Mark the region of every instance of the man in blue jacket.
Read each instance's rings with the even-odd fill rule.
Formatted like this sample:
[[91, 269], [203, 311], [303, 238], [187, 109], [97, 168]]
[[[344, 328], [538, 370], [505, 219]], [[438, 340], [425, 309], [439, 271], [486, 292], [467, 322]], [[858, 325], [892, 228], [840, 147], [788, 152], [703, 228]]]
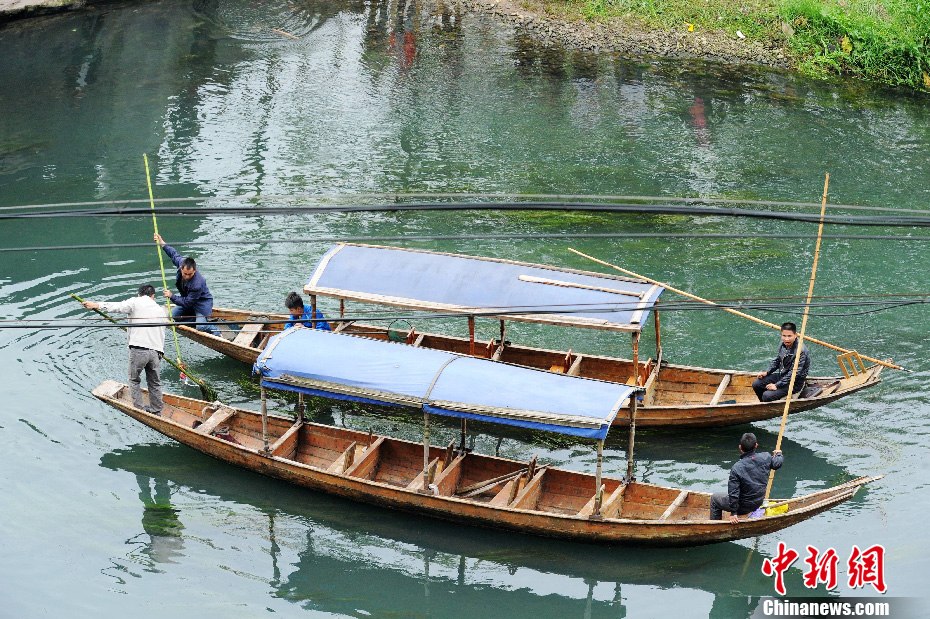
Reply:
[[710, 513], [710, 520], [722, 520], [722, 511], [730, 512], [729, 522], [734, 523], [739, 521], [738, 516], [749, 514], [760, 508], [763, 503], [770, 470], [777, 470], [783, 465], [783, 456], [781, 450], [775, 450], [771, 454], [757, 451], [758, 445], [756, 437], [753, 433], [744, 433], [741, 438], [739, 445], [741, 456], [739, 461], [732, 468], [729, 476], [727, 493], [714, 493], [711, 498]]
[[164, 290], [164, 296], [170, 300], [175, 306], [172, 316], [176, 322], [191, 322], [196, 320], [196, 329], [219, 337], [219, 330], [206, 320], [212, 315], [213, 299], [205, 279], [197, 270], [195, 261], [189, 257], [183, 257], [173, 248], [167, 244], [160, 235], [156, 233], [153, 238], [162, 248], [177, 268], [176, 283], [178, 294], [173, 294], [168, 290]]
[[324, 315], [317, 307], [315, 315], [312, 314], [312, 307], [306, 307], [303, 300], [299, 294], [295, 292], [290, 292], [285, 299], [285, 306], [288, 310], [291, 316], [291, 320], [286, 323], [284, 329], [289, 328], [299, 323], [307, 327], [315, 328], [321, 330], [330, 331], [331, 327], [325, 319]]

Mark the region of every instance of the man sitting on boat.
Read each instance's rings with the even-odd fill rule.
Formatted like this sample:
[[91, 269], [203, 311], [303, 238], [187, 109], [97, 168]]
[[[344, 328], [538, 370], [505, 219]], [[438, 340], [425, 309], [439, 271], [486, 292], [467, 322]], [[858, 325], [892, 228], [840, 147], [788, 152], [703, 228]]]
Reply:
[[751, 514], [761, 507], [764, 501], [769, 471], [779, 469], [783, 463], [783, 456], [781, 450], [775, 450], [771, 454], [757, 451], [758, 445], [756, 437], [753, 433], [744, 433], [739, 444], [741, 455], [740, 459], [730, 470], [727, 493], [713, 493], [711, 497], [710, 520], [722, 520], [722, 511], [730, 511], [729, 522], [734, 523], [739, 522], [738, 515]]
[[177, 306], [173, 310], [173, 317], [176, 322], [189, 322], [196, 321], [196, 329], [217, 336], [221, 335], [216, 326], [208, 322], [213, 310], [213, 299], [204, 277], [197, 269], [195, 260], [190, 257], [183, 257], [172, 247], [166, 244], [162, 237], [156, 233], [153, 238], [162, 248], [177, 268], [176, 285], [179, 294], [172, 294], [169, 290], [164, 290], [164, 296]]
[[[787, 395], [798, 346], [797, 326], [791, 322], [786, 322], [781, 325], [781, 344], [776, 357], [771, 363], [768, 370], [758, 373], [757, 379], [753, 381], [752, 387], [761, 402], [770, 402], [783, 398]], [[810, 366], [810, 359], [809, 352], [806, 346], [802, 346], [793, 392], [797, 394], [803, 389]]]
[[[127, 327], [129, 354], [129, 380], [131, 397], [134, 406], [156, 415], [161, 413], [163, 406], [160, 377], [160, 362], [164, 352], [165, 326]], [[151, 285], [146, 284], [139, 287], [137, 296], [122, 302], [105, 302], [83, 301], [83, 307], [93, 310], [98, 309], [128, 315], [129, 323], [164, 323], [167, 319], [167, 311], [155, 301], [155, 288]], [[141, 372], [145, 371], [149, 395], [149, 407], [143, 405], [141, 386]]]
[[313, 307], [307, 309], [301, 296], [296, 292], [291, 291], [287, 296], [285, 300], [285, 306], [291, 315], [292, 319], [286, 323], [284, 329], [289, 328], [299, 323], [309, 328], [315, 328], [319, 330], [331, 331], [330, 324], [326, 322], [324, 314], [317, 308], [314, 313]]

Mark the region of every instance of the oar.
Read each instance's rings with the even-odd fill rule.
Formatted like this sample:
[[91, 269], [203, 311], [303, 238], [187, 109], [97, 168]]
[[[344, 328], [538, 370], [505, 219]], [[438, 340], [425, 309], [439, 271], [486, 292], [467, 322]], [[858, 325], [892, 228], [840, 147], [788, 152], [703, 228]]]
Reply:
[[[190, 374], [184, 367], [174, 362], [168, 356], [163, 359], [182, 373], [187, 372], [187, 376], [199, 386], [202, 395], [205, 400], [212, 402], [217, 400], [217, 396], [216, 391], [203, 380]], [[115, 325], [119, 323], [104, 311], [99, 309], [92, 310]], [[73, 298], [82, 304], [86, 301], [79, 296], [73, 293], [68, 294]], [[126, 330], [126, 327], [120, 326], [121, 329]]]
[[[666, 283], [661, 282], [609, 263], [571, 248], [567, 248], [571, 252], [600, 264], [655, 285], [659, 285], [670, 291], [696, 301], [720, 308], [724, 311], [747, 319], [757, 323], [777, 330], [781, 329], [780, 325], [763, 320], [749, 314], [730, 308], [724, 307], [710, 300], [702, 298], [682, 290], [673, 287]], [[808, 341], [842, 353], [848, 353], [852, 351], [812, 337], [807, 337]], [[864, 355], [859, 356], [878, 365], [894, 369], [908, 371], [901, 366], [893, 363]], [[809, 299], [806, 307], [809, 307]]]
[[[796, 351], [783, 412], [780, 428], [775, 447], [775, 451], [780, 450], [789, 412], [800, 360], [802, 354], [807, 323], [809, 315], [809, 309], [814, 290], [821, 244], [829, 182], [829, 172], [825, 177], [825, 181], [822, 199], [818, 230], [808, 291], [802, 317], [801, 329], [796, 342]], [[763, 504], [767, 506], [775, 474], [775, 469], [770, 469]]]

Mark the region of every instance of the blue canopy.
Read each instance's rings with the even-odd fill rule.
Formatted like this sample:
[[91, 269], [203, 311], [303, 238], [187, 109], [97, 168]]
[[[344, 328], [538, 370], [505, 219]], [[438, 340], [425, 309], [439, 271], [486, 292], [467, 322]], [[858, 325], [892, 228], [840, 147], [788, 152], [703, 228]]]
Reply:
[[488, 315], [515, 320], [622, 331], [640, 331], [647, 322], [649, 313], [664, 289], [645, 281], [584, 271], [487, 258], [389, 247], [341, 243], [333, 247], [320, 261], [304, 289], [306, 293], [396, 306], [420, 310]]
[[450, 353], [342, 334], [310, 329], [298, 326], [286, 330], [271, 340], [254, 365], [254, 371], [262, 376], [262, 386], [360, 402], [414, 407], [429, 413], [549, 431], [581, 437], [603, 439], [624, 402], [636, 388], [631, 386], [563, 375]]

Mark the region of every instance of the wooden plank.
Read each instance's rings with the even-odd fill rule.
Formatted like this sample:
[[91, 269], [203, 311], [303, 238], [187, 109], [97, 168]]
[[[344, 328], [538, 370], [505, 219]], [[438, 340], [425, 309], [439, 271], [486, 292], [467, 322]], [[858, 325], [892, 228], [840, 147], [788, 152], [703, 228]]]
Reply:
[[413, 347], [421, 347], [422, 344], [425, 338], [425, 334], [421, 333], [416, 338], [412, 344]]
[[438, 489], [440, 495], [446, 496], [450, 496], [454, 494], [458, 485], [462, 472], [465, 455], [461, 455], [452, 460], [436, 478], [434, 482]]
[[709, 405], [713, 406], [717, 405], [726, 389], [730, 383], [732, 376], [731, 374], [726, 374], [721, 381], [717, 389], [709, 403]]
[[245, 324], [237, 335], [233, 341], [234, 345], [251, 347], [252, 343], [257, 335], [262, 329], [264, 325], [258, 324]]
[[503, 488], [499, 491], [489, 503], [489, 505], [497, 507], [505, 507], [512, 501], [515, 496], [518, 483], [518, 479], [514, 479], [506, 483]]
[[277, 440], [270, 446], [270, 451], [273, 456], [281, 456], [286, 453], [288, 458], [294, 453], [298, 437], [298, 433], [303, 424], [301, 420], [299, 420], [290, 428]]
[[604, 486], [602, 483], [599, 492], [595, 492], [588, 501], [577, 513], [578, 516], [583, 517], [590, 517], [593, 513], [597, 498], [599, 493], [603, 496]]
[[688, 497], [689, 491], [683, 490], [673, 502], [669, 506], [663, 513], [658, 520], [664, 520], [668, 519], [671, 515], [684, 501]]
[[327, 468], [327, 472], [341, 474], [351, 467], [354, 460], [357, 444], [356, 442], [352, 442], [341, 455], [334, 460]]
[[219, 425], [227, 421], [237, 414], [234, 409], [226, 407], [221, 407], [202, 424], [196, 428], [197, 432], [202, 434], [209, 435], [213, 433]]
[[602, 503], [601, 515], [605, 518], [612, 518], [618, 516], [622, 508], [624, 494], [628, 486], [625, 482], [617, 487], [611, 495]]
[[511, 504], [511, 507], [517, 509], [535, 509], [539, 499], [542, 487], [542, 481], [547, 473], [543, 470], [534, 477], [520, 492]]
[[359, 476], [356, 474], [360, 472], [367, 473], [376, 463], [380, 456], [380, 449], [385, 440], [385, 436], [381, 436], [367, 449], [361, 459], [357, 460], [349, 469], [343, 473], [347, 476]]
[[[407, 489], [416, 490], [423, 487], [423, 477], [424, 473], [421, 466], [419, 474], [411, 481], [407, 485]], [[432, 478], [435, 476], [436, 470], [439, 465], [439, 458], [434, 458], [427, 467], [427, 471], [428, 477]]]
[[577, 355], [569, 368], [566, 373], [567, 375], [574, 376], [579, 376], [580, 374], [581, 362], [584, 357], [581, 355]]

